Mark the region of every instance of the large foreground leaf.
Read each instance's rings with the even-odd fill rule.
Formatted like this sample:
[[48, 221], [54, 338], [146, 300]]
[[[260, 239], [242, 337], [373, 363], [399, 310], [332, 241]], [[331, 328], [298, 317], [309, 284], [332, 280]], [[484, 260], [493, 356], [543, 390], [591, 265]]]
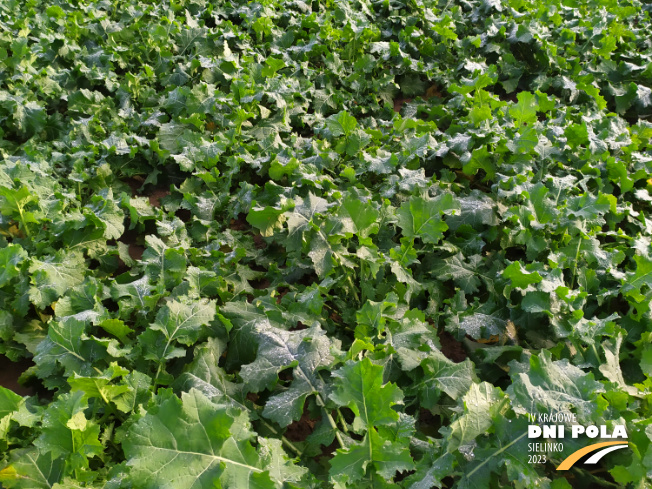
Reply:
[[[131, 471], [131, 476], [134, 486], [145, 489], [212, 489], [216, 487], [240, 489], [255, 488], [259, 489], [279, 487], [284, 480], [298, 480], [302, 472], [287, 461], [273, 463], [275, 455], [269, 451], [259, 452], [253, 445], [256, 436], [250, 431], [247, 417], [236, 409], [212, 402], [199, 391], [193, 388], [189, 393], [183, 393], [181, 399], [169, 395], [159, 406], [132, 426], [123, 445]], [[275, 451], [281, 450], [277, 445]]]

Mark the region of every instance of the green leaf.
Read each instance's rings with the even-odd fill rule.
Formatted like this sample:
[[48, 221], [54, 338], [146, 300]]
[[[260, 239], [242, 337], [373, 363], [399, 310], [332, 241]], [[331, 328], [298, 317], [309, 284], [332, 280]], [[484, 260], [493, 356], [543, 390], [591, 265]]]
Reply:
[[128, 340], [128, 335], [134, 332], [130, 327], [124, 324], [124, 322], [118, 319], [108, 319], [101, 322], [101, 323], [98, 325], [108, 333], [118, 338], [121, 342], [126, 343]]
[[[277, 158], [271, 163], [269, 170], [269, 177], [275, 180], [279, 180], [285, 175], [291, 175], [300, 165], [299, 161], [293, 157], [283, 161]], [[253, 225], [249, 220], [249, 222]]]
[[81, 283], [84, 278], [85, 261], [80, 253], [72, 252], [68, 253], [60, 252], [54, 256], [46, 257], [43, 261], [33, 258], [29, 269], [32, 285], [29, 292], [30, 299], [36, 306], [42, 309], [50, 305], [65, 293], [69, 289]]
[[396, 295], [391, 295], [381, 302], [367, 301], [356, 313], [356, 319], [355, 336], [359, 339], [365, 339], [370, 337], [382, 335], [385, 330], [385, 325], [389, 316], [388, 312], [396, 312], [397, 300]]
[[448, 229], [447, 225], [442, 219], [442, 214], [453, 214], [460, 209], [459, 205], [451, 194], [445, 193], [433, 199], [428, 199], [421, 197], [413, 197], [408, 201], [402, 204], [400, 208], [397, 212], [399, 225], [402, 229], [403, 235], [410, 238], [419, 237], [425, 242], [429, 243], [436, 244], [442, 239], [444, 231]]
[[296, 469], [286, 457], [282, 466], [276, 465], [275, 476], [282, 476], [281, 480], [273, 480], [269, 470], [273, 457], [272, 453], [259, 453], [252, 444], [255, 438], [245, 414], [233, 408], [211, 402], [199, 390], [193, 389], [188, 393], [183, 393], [181, 399], [169, 395], [162, 399], [159, 405], [132, 426], [123, 444], [132, 483], [143, 489], [169, 487], [180, 489], [214, 488], [216, 483], [225, 489], [246, 487], [265, 488], [278, 488], [284, 481], [297, 482]]
[[274, 235], [274, 229], [282, 229], [282, 225], [285, 219], [284, 210], [268, 206], [263, 208], [257, 207], [252, 207], [247, 216], [247, 222], [256, 228], [260, 230], [262, 236], [269, 237]]
[[18, 409], [23, 400], [23, 398], [17, 394], [10, 390], [0, 385], [0, 419], [1, 419]]
[[416, 472], [408, 477], [407, 481], [411, 489], [431, 489], [434, 487], [441, 488], [443, 485], [442, 479], [449, 475], [453, 466], [454, 458], [450, 453], [447, 453], [431, 461], [429, 457], [425, 456], [417, 463]]
[[486, 175], [483, 179], [483, 181], [493, 180], [496, 172], [496, 167], [493, 161], [493, 157], [485, 145], [472, 151], [471, 157], [468, 162], [463, 165], [463, 172], [467, 175], [475, 175], [479, 169], [484, 171]]
[[525, 124], [531, 124], [537, 121], [536, 113], [538, 106], [535, 95], [529, 92], [523, 91], [517, 94], [518, 103], [509, 107], [509, 114], [514, 120], [517, 126], [521, 126]]
[[95, 421], [87, 419], [84, 412], [88, 405], [84, 398], [83, 392], [76, 392], [61, 395], [57, 400], [49, 405], [44, 414], [42, 431], [35, 444], [42, 453], [51, 452], [53, 457], [64, 455], [75, 469], [88, 468], [88, 458], [103, 455], [103, 446], [99, 440], [100, 428]]
[[171, 301], [160, 309], [156, 317], [156, 321], [150, 325], [147, 331], [139, 336], [139, 342], [146, 348], [145, 358], [159, 362], [163, 362], [183, 355], [185, 351], [175, 345], [180, 344], [189, 346], [197, 342], [202, 333], [202, 328], [210, 323], [214, 318], [216, 313], [215, 302], [204, 299], [193, 301], [184, 302], [176, 301]]
[[502, 277], [511, 281], [512, 286], [522, 289], [526, 289], [530, 285], [540, 283], [543, 279], [537, 271], [529, 272], [523, 268], [521, 262], [514, 262], [507, 266], [502, 273]]
[[261, 70], [261, 74], [266, 77], [273, 77], [276, 73], [278, 71], [286, 66], [284, 60], [272, 57], [268, 57], [265, 61], [265, 67]]
[[500, 389], [486, 382], [478, 384], [473, 383], [462, 399], [464, 411], [451, 422], [447, 450], [450, 453], [472, 441], [480, 435], [486, 434], [494, 423], [495, 418], [501, 415], [505, 405], [505, 395]]
[[21, 272], [18, 265], [27, 259], [28, 256], [24, 249], [19, 245], [12, 244], [4, 248], [0, 248], [0, 287], [2, 287], [16, 277], [20, 275]]
[[373, 427], [365, 436], [363, 440], [346, 449], [338, 449], [331, 460], [330, 476], [343, 487], [361, 480], [371, 468], [382, 477], [387, 480], [391, 479], [397, 472], [404, 472], [410, 470], [414, 467], [414, 463], [407, 448], [393, 444], [389, 441], [382, 438]]
[[329, 117], [325, 121], [326, 128], [329, 130], [333, 137], [348, 136], [352, 133], [357, 126], [357, 120], [346, 111], [342, 111]]
[[9, 464], [0, 471], [0, 482], [6, 489], [51, 489], [53, 485], [60, 481], [63, 475], [64, 463], [62, 458], [53, 458], [50, 452], [42, 453], [37, 449], [32, 447], [27, 449], [13, 450], [10, 455]]
[[102, 399], [105, 403], [114, 402], [123, 410], [129, 408], [118, 400], [123, 394], [131, 390], [128, 385], [111, 383], [114, 379], [123, 377], [130, 372], [120, 367], [114, 362], [100, 375], [89, 377], [79, 376], [75, 374], [67, 380], [71, 387], [71, 392], [81, 392], [83, 395], [82, 400], [86, 401], [90, 398], [97, 398]]
[[377, 233], [379, 228], [378, 221], [379, 213], [370, 201], [364, 200], [361, 194], [356, 192], [347, 194], [342, 203], [342, 211], [341, 215], [344, 220], [350, 220], [350, 226], [345, 222], [345, 227], [361, 237], [365, 237]]
[[512, 385], [506, 390], [513, 402], [517, 402], [531, 414], [569, 411], [576, 412], [579, 423], [587, 423], [593, 421], [598, 413], [597, 395], [605, 389], [602, 385], [594, 380], [593, 374], [585, 372], [571, 364], [567, 360], [553, 361], [550, 353], [546, 350], [542, 350], [540, 354], [531, 356], [528, 364], [519, 364], [511, 362], [510, 375], [512, 379]]
[[472, 384], [475, 378], [475, 373], [473, 363], [467, 359], [463, 362], [459, 363], [455, 363], [447, 358], [440, 352], [435, 350], [429, 353], [428, 357], [420, 363], [424, 373], [423, 377], [415, 386], [424, 407], [432, 409], [436, 406], [442, 392], [444, 392], [453, 399], [457, 399], [468, 391]]
[[335, 391], [330, 395], [331, 399], [341, 406], [348, 406], [356, 416], [353, 425], [356, 430], [368, 430], [373, 426], [388, 424], [398, 421], [398, 413], [391, 407], [402, 402], [402, 391], [394, 384], [388, 383], [383, 385], [383, 367], [372, 363], [367, 357], [361, 361], [348, 363], [337, 371], [333, 372], [333, 376], [337, 379]]

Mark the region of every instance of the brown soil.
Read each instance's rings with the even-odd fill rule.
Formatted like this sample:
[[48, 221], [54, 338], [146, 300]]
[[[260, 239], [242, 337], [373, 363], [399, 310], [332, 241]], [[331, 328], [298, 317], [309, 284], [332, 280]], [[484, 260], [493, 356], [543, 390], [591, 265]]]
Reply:
[[324, 458], [328, 460], [332, 458], [334, 453], [340, 446], [337, 440], [336, 438], [329, 446], [323, 448], [321, 453], [318, 458]]
[[286, 382], [291, 382], [294, 378], [293, 373], [293, 369], [289, 368], [279, 372], [278, 377], [281, 381]]
[[33, 365], [32, 361], [25, 359], [20, 360], [17, 362], [13, 362], [3, 355], [0, 355], [0, 386], [7, 388], [22, 396], [31, 395], [35, 394], [33, 390], [18, 383], [18, 379], [23, 372]]
[[288, 330], [291, 331], [298, 331], [303, 330], [308, 328], [308, 326], [307, 326], [300, 321], [298, 321], [296, 325]]
[[237, 219], [231, 219], [229, 225], [230, 229], [238, 231], [243, 231], [249, 229], [249, 225], [246, 220], [246, 215], [244, 214], [240, 214]]
[[425, 434], [432, 437], [439, 437], [439, 428], [441, 427], [441, 423], [437, 416], [433, 415], [431, 411], [424, 408], [420, 408], [418, 414], [418, 429]]
[[259, 233], [252, 236], [254, 237], [253, 238], [256, 249], [263, 249], [267, 248], [267, 244]]
[[136, 176], [125, 179], [124, 181], [130, 188], [131, 192], [131, 196], [133, 197], [137, 196], [138, 190], [142, 185], [144, 181], [144, 179], [140, 176]]
[[170, 194], [169, 188], [159, 187], [149, 191], [141, 191], [141, 188], [145, 180], [142, 176], [134, 176], [123, 181], [130, 187], [132, 197], [142, 196], [148, 198], [150, 204], [154, 207], [160, 207], [162, 199]]
[[281, 287], [277, 289], [278, 294], [276, 302], [279, 304], [281, 303], [282, 299], [289, 291], [290, 290], [286, 287]]
[[455, 339], [451, 334], [446, 331], [443, 331], [438, 335], [442, 346], [442, 353], [449, 359], [457, 363], [464, 361], [468, 356], [463, 344]]
[[259, 290], [267, 289], [270, 285], [271, 283], [268, 278], [264, 278], [260, 279], [250, 280], [249, 282], [252, 287], [253, 288]]
[[293, 442], [298, 442], [303, 441], [314, 431], [314, 427], [320, 419], [311, 419], [308, 412], [304, 408], [304, 412], [301, 418], [297, 421], [295, 421], [288, 426], [285, 433], [286, 438]]
[[410, 98], [405, 98], [397, 97], [399, 98], [394, 99], [394, 111], [398, 113], [401, 111], [403, 105], [412, 101], [414, 99]]
[[169, 195], [171, 190], [162, 188], [157, 188], [147, 195], [150, 204], [154, 207], [160, 207], [161, 205], [160, 200]]
[[[442, 95], [437, 85], [433, 83], [426, 91], [421, 97], [425, 100], [435, 97], [441, 98]], [[399, 113], [405, 103], [408, 103], [412, 102], [413, 98], [405, 98], [398, 96], [393, 102], [393, 107], [395, 112]]]
[[338, 324], [341, 324], [342, 322], [342, 317], [337, 312], [333, 311], [329, 316], [330, 319], [334, 322]]
[[142, 246], [137, 245], [133, 244], [129, 244], [129, 248], [128, 251], [131, 258], [135, 260], [140, 260], [145, 250], [146, 249]]

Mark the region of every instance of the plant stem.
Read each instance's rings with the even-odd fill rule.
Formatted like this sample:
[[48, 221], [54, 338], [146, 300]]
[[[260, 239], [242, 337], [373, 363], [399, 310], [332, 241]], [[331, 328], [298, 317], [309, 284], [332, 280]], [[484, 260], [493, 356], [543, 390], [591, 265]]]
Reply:
[[582, 240], [582, 235], [581, 232], [578, 236], [578, 242], [574, 263], [572, 278], [571, 283], [571, 289], [574, 289], [577, 269], [577, 263], [581, 246]]
[[336, 411], [338, 415], [338, 419], [340, 422], [342, 426], [343, 431], [348, 434], [348, 429], [346, 425], [346, 422], [340, 410], [338, 408]]
[[331, 426], [335, 431], [335, 435], [339, 443], [342, 448], [345, 446], [338, 427], [335, 421], [330, 413], [326, 410], [325, 404], [323, 400], [319, 394], [317, 394], [316, 397], [317, 404], [322, 408]]
[[29, 238], [31, 238], [31, 236], [27, 225], [24, 219], [23, 211], [23, 207], [22, 206], [18, 206], [21, 222], [25, 231], [26, 236]]

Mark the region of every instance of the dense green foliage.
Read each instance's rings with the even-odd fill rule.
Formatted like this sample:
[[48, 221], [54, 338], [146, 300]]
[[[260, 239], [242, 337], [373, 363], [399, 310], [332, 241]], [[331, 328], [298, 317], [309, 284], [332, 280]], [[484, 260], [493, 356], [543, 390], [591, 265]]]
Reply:
[[[0, 488], [385, 488], [485, 488], [652, 487], [652, 185], [648, 180], [652, 171], [652, 43], [649, 6], [636, 0], [315, 0], [209, 1], [4, 0], [0, 10], [0, 352], [12, 359], [31, 357], [35, 365], [22, 375], [38, 392], [26, 398], [0, 387]], [[569, 410], [583, 423], [627, 426], [631, 448], [610, 454], [596, 470], [554, 471], [560, 460], [588, 442], [566, 439], [563, 453], [550, 453], [546, 465], [528, 463], [526, 415]]]

